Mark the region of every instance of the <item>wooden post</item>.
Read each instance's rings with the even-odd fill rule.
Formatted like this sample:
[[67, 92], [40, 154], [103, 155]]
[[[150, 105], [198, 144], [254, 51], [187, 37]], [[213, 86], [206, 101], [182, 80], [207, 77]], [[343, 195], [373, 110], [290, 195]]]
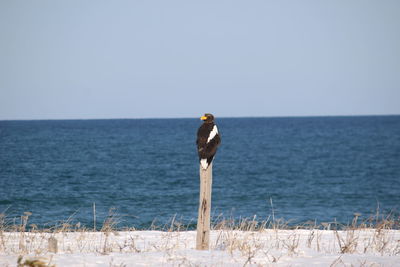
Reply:
[[205, 171], [200, 165], [200, 193], [199, 204], [198, 217], [197, 228], [196, 249], [199, 250], [209, 250], [210, 222], [211, 199], [212, 179], [212, 162]]
[[95, 232], [96, 230], [96, 209], [95, 202], [93, 202], [93, 225], [94, 223], [93, 228]]
[[54, 237], [50, 237], [48, 240], [48, 248], [49, 252], [53, 253], [57, 253], [58, 251], [58, 242], [56, 238]]

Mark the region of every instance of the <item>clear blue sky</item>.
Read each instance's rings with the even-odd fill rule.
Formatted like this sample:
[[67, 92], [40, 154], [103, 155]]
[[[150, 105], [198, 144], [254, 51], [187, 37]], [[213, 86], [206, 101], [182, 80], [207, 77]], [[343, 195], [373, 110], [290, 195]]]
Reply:
[[160, 117], [196, 117], [208, 111], [218, 116], [278, 116], [400, 114], [400, 1], [376, 0], [294, 1], [244, 1], [130, 0], [124, 1], [46, 0], [36, 1], [0, 0], [0, 119], [135, 118]]

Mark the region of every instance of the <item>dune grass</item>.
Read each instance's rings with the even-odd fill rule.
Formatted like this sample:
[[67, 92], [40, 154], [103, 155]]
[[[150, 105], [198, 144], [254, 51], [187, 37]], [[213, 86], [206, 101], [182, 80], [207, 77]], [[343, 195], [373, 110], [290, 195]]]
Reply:
[[[309, 222], [299, 225], [292, 225], [281, 219], [276, 219], [271, 216], [264, 220], [257, 221], [257, 217], [236, 219], [219, 216], [213, 219], [210, 243], [210, 250], [227, 252], [231, 257], [246, 265], [251, 264], [262, 265], [280, 262], [282, 258], [297, 257], [305, 251], [312, 253], [323, 253], [339, 255], [332, 264], [336, 266], [340, 265], [342, 260], [341, 255], [348, 254], [369, 254], [385, 256], [400, 256], [400, 244], [399, 217], [392, 214], [385, 215], [378, 212], [372, 216], [363, 219], [360, 214], [356, 213], [352, 222], [347, 225], [340, 225], [335, 222], [325, 222], [318, 225], [314, 222]], [[109, 216], [102, 222], [100, 230], [96, 231], [76, 223], [72, 224], [72, 216], [55, 226], [46, 228], [29, 225], [30, 212], [25, 212], [19, 219], [17, 224], [15, 219], [9, 220], [5, 214], [0, 214], [0, 255], [18, 255], [18, 266], [52, 266], [51, 258], [58, 253], [94, 253], [100, 255], [108, 255], [112, 253], [152, 253], [163, 252], [170, 261], [181, 263], [185, 266], [191, 264], [191, 258], [179, 256], [182, 249], [194, 249], [195, 241], [195, 232], [190, 230], [189, 224], [182, 223], [174, 216], [167, 224], [161, 225], [152, 224], [149, 229], [137, 231], [134, 227], [122, 229], [117, 228], [121, 218], [114, 210], [110, 210]], [[51, 256], [45, 261], [39, 258], [44, 255]]]

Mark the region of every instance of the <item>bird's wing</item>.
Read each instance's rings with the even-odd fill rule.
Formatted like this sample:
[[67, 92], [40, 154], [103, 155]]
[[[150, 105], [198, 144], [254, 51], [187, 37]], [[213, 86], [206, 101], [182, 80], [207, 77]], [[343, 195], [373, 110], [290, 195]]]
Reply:
[[216, 125], [214, 125], [213, 128], [208, 137], [207, 142], [208, 144], [217, 134], [218, 136], [218, 129]]

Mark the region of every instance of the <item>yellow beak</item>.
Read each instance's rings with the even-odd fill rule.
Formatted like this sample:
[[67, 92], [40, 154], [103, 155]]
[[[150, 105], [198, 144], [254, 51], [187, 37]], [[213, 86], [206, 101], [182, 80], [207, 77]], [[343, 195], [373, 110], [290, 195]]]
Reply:
[[200, 119], [204, 121], [205, 120], [208, 118], [206, 116], [202, 116]]

